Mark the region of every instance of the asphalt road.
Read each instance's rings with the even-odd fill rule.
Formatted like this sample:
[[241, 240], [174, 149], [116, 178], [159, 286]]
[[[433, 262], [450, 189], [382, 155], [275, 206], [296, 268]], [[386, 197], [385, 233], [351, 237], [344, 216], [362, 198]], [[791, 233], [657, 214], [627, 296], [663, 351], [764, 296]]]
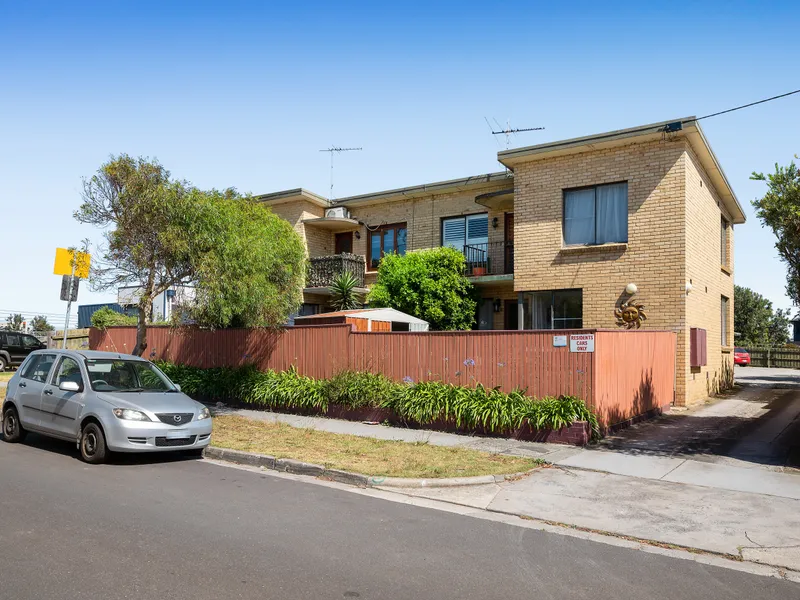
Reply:
[[36, 439], [23, 446], [0, 443], [0, 594], [1, 600], [52, 599], [293, 599], [354, 598], [415, 599], [571, 599], [595, 598], [768, 600], [800, 598], [799, 584], [553, 534], [368, 497], [333, 488], [191, 460], [127, 459], [111, 466], [89, 467], [79, 461], [71, 445]]

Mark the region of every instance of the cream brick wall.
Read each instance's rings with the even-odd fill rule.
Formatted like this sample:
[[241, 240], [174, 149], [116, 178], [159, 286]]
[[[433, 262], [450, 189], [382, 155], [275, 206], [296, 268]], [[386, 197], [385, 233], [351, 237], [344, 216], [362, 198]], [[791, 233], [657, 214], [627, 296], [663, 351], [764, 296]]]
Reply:
[[[648, 318], [643, 327], [678, 331], [678, 371], [676, 385], [676, 404], [692, 403], [718, 390], [732, 354], [720, 346], [721, 295], [729, 297], [729, 341], [733, 344], [733, 275], [720, 268], [720, 199], [686, 139], [676, 138], [536, 160], [516, 165], [513, 179], [515, 226], [515, 281], [480, 286], [482, 298], [516, 299], [518, 292], [578, 288], [583, 290], [583, 326], [589, 328], [617, 328], [613, 310], [627, 297], [623, 291], [628, 282], [638, 285], [637, 299], [645, 305]], [[406, 222], [408, 250], [440, 247], [442, 217], [488, 212], [490, 243], [504, 240], [504, 212], [490, 211], [474, 202], [476, 195], [509, 187], [510, 180], [452, 193], [348, 207], [352, 217], [371, 227]], [[622, 181], [628, 182], [628, 244], [584, 249], [562, 248], [563, 195], [564, 189]], [[322, 216], [323, 209], [305, 201], [273, 207], [276, 213], [292, 222], [307, 244], [310, 256], [333, 254], [333, 232], [304, 226], [301, 219]], [[708, 367], [692, 370], [689, 366], [689, 328], [702, 327], [708, 331]], [[367, 255], [368, 229], [363, 225], [353, 243], [353, 253]], [[493, 317], [494, 328], [504, 328], [505, 307]], [[733, 231], [730, 227], [728, 245], [729, 264], [733, 265]], [[375, 272], [367, 272], [367, 286], [375, 282]], [[691, 280], [693, 289], [687, 296], [684, 285]], [[490, 226], [496, 216], [498, 228]]]
[[[685, 327], [679, 336], [679, 356], [684, 358], [679, 364], [679, 380], [682, 375], [686, 382], [686, 403], [692, 403], [716, 393], [726, 385], [726, 376], [732, 375], [733, 315], [734, 288], [732, 268], [723, 269], [721, 264], [720, 223], [722, 215], [731, 223], [731, 217], [724, 209], [717, 193], [692, 150], [688, 147], [686, 163], [686, 229], [687, 233], [686, 254], [686, 278], [693, 286], [686, 298], [687, 314]], [[707, 329], [707, 366], [699, 368], [689, 368], [689, 330], [692, 326]], [[721, 296], [729, 298], [727, 323], [728, 343], [726, 349], [721, 346]], [[733, 225], [728, 228], [728, 267], [733, 266]]]
[[[468, 190], [447, 194], [437, 194], [424, 197], [370, 205], [349, 207], [352, 218], [362, 221], [371, 228], [386, 224], [407, 223], [407, 251], [439, 247], [441, 243], [441, 220], [446, 217], [488, 212], [489, 226], [489, 242], [502, 242], [504, 238], [504, 213], [500, 211], [492, 211], [475, 202], [475, 197], [481, 194], [511, 187], [511, 180], [486, 186], [477, 186]], [[360, 239], [354, 239], [353, 250], [355, 254], [367, 255], [369, 236], [367, 227], [360, 227]], [[377, 274], [368, 268], [367, 285], [373, 285]], [[495, 216], [498, 220], [498, 228], [492, 228], [492, 221]]]
[[307, 226], [303, 223], [303, 219], [310, 219], [324, 216], [324, 208], [305, 200], [298, 200], [270, 206], [271, 210], [277, 215], [291, 223], [296, 231], [304, 241], [309, 256], [324, 256], [333, 254], [333, 236], [330, 230], [312, 226]]
[[[685, 330], [685, 305], [684, 290], [686, 229], [685, 225], [686, 143], [680, 139], [675, 141], [657, 141], [528, 162], [515, 167], [515, 291], [530, 291], [577, 288], [583, 289], [583, 326], [589, 328], [617, 328], [614, 310], [627, 296], [623, 291], [629, 282], [638, 286], [637, 299], [645, 305], [648, 318], [644, 327], [674, 330]], [[628, 182], [628, 246], [600, 247], [576, 250], [563, 248], [562, 233], [563, 193], [565, 189], [623, 181]], [[686, 391], [679, 380], [677, 394], [680, 399]]]

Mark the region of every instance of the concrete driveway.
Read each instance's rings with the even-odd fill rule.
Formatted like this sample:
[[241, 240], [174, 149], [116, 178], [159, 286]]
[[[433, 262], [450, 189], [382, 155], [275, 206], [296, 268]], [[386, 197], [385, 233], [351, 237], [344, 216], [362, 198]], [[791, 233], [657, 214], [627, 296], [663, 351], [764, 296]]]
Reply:
[[774, 469], [800, 467], [800, 371], [788, 369], [747, 368], [736, 368], [737, 389], [724, 397], [713, 399], [702, 405], [686, 409], [677, 408], [659, 418], [630, 427], [604, 439], [598, 449], [613, 450], [624, 453], [689, 458], [699, 461], [729, 464], [735, 466], [763, 466]]

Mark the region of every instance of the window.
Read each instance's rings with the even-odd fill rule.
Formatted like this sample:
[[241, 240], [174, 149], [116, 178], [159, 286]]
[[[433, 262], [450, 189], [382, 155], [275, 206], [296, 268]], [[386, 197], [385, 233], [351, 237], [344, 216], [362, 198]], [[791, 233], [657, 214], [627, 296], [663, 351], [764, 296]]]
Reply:
[[728, 232], [729, 224], [727, 220], [721, 216], [720, 244], [721, 258], [721, 265], [725, 267], [729, 267], [728, 258]]
[[5, 344], [9, 347], [20, 348], [21, 346], [21, 338], [19, 334], [14, 333], [14, 334], [8, 332], [5, 336], [6, 340]]
[[387, 254], [396, 253], [403, 256], [406, 252], [406, 247], [407, 231], [405, 222], [398, 224], [380, 226], [378, 229], [370, 232], [370, 236], [368, 250], [368, 265], [371, 270], [377, 269], [381, 257]]
[[153, 364], [142, 360], [126, 360], [86, 359], [86, 365], [92, 389], [98, 391], [139, 392], [137, 391], [168, 392], [177, 391], [169, 380]]
[[75, 360], [69, 357], [64, 357], [61, 361], [56, 372], [54, 383], [55, 386], [60, 386], [61, 383], [66, 381], [77, 383], [82, 390], [83, 386], [82, 378], [79, 365]]
[[579, 329], [583, 327], [582, 320], [582, 290], [560, 290], [521, 293], [521, 300], [523, 304], [523, 329]]
[[627, 182], [570, 190], [565, 190], [564, 195], [564, 208], [563, 235], [565, 245], [594, 245], [628, 241], [628, 195]]
[[39, 354], [34, 356], [26, 365], [20, 376], [23, 378], [40, 382], [45, 382], [55, 360], [56, 356], [52, 354]]
[[320, 310], [320, 305], [311, 303], [304, 303], [300, 305], [300, 310], [298, 316], [309, 316], [319, 314]]
[[721, 344], [724, 348], [728, 346], [728, 334], [729, 300], [727, 297], [723, 296], [721, 298]]
[[38, 339], [33, 336], [27, 335], [23, 335], [22, 340], [23, 346], [27, 349], [36, 349], [45, 347]]
[[477, 214], [442, 219], [441, 245], [445, 247], [452, 247], [465, 254], [468, 262], [485, 262], [488, 249], [488, 213]]

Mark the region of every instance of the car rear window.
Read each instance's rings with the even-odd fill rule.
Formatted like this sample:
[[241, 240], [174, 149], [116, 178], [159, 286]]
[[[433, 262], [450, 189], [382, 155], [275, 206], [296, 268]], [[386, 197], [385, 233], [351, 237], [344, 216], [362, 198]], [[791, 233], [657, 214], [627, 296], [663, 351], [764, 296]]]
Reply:
[[735, 353], [746, 353], [747, 351], [746, 349], [742, 348], [736, 348], [734, 349]]

